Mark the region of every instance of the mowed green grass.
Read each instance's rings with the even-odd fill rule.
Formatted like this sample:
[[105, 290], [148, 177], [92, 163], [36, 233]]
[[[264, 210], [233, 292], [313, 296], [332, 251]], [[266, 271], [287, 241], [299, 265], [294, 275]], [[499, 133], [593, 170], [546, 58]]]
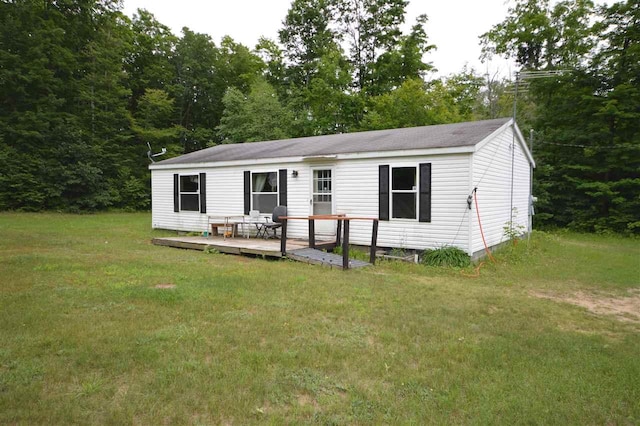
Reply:
[[[482, 266], [479, 278], [466, 277], [459, 271], [395, 263], [344, 272], [287, 261], [274, 261], [151, 246], [150, 238], [170, 233], [151, 230], [149, 214], [106, 214], [78, 216], [57, 214], [0, 214], [0, 423], [198, 424], [303, 423], [342, 424], [431, 424], [454, 423], [495, 424], [640, 424], [640, 324], [591, 313], [582, 307], [533, 296], [538, 293], [626, 296], [640, 288], [640, 248], [637, 240], [568, 234], [535, 234], [531, 240], [497, 254], [498, 264]], [[157, 289], [162, 284], [176, 285], [174, 289]]]

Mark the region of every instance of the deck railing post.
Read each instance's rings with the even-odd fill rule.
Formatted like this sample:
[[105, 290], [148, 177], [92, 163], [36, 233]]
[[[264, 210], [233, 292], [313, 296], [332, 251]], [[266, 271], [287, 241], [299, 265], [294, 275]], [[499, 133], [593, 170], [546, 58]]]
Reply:
[[345, 220], [344, 223], [344, 234], [342, 243], [343, 253], [343, 268], [344, 270], [349, 269], [349, 220]]
[[340, 246], [341, 242], [342, 224], [342, 220], [338, 218], [337, 223], [336, 242], [336, 247]]
[[373, 221], [372, 236], [370, 252], [370, 262], [371, 264], [375, 264], [376, 251], [378, 228], [378, 221], [379, 220], [375, 219]]
[[281, 240], [281, 253], [283, 257], [286, 256], [287, 233], [287, 221], [286, 219], [282, 219]]
[[308, 227], [309, 241], [309, 247], [313, 249], [315, 248], [315, 220], [313, 219], [309, 219]]

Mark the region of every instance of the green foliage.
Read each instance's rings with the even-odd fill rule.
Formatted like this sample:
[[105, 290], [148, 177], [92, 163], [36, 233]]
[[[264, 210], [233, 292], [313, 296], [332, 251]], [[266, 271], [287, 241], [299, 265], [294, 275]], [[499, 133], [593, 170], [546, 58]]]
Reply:
[[541, 82], [534, 87], [539, 108], [535, 125], [540, 131], [539, 140], [542, 144], [537, 151], [542, 165], [538, 186], [543, 196], [540, 211], [546, 214], [543, 223], [596, 232], [612, 231], [638, 234], [638, 229], [634, 224], [640, 220], [640, 200], [637, 196], [640, 188], [637, 172], [640, 168], [640, 81], [640, 35], [635, 24], [640, 17], [640, 7], [629, 2], [603, 9], [603, 18], [596, 27], [603, 46], [594, 53], [594, 59], [586, 66], [556, 80]]
[[462, 250], [457, 247], [451, 246], [444, 246], [440, 248], [431, 250], [426, 250], [422, 253], [421, 262], [425, 265], [430, 266], [447, 267], [462, 268], [468, 266], [470, 262], [469, 256]]
[[[362, 248], [355, 246], [349, 246], [349, 258], [352, 259], [368, 262], [370, 261], [370, 253]], [[338, 255], [343, 255], [343, 246], [336, 246], [331, 252]]]
[[283, 88], [284, 84], [280, 84], [285, 81], [287, 69], [284, 60], [284, 56], [285, 54], [278, 44], [279, 43], [261, 36], [255, 48], [255, 53], [264, 63], [266, 67], [263, 76], [269, 83], [279, 88]]
[[291, 115], [288, 110], [281, 105], [273, 88], [265, 80], [259, 80], [252, 84], [249, 94], [245, 96], [239, 89], [229, 88], [223, 99], [225, 110], [218, 129], [225, 143], [235, 143], [282, 139], [290, 137]]
[[366, 129], [371, 130], [420, 126], [434, 123], [435, 122], [443, 122], [444, 117], [434, 116], [435, 110], [428, 108], [433, 99], [426, 93], [426, 84], [421, 80], [413, 79], [405, 82], [397, 89], [390, 93], [381, 95], [371, 100], [372, 106], [370, 111], [365, 118], [362, 125]]
[[316, 61], [316, 70], [314, 75], [306, 86], [293, 86], [287, 97], [289, 109], [295, 114], [294, 125], [294, 133], [299, 136], [329, 134], [347, 132], [352, 129], [354, 121], [354, 109], [353, 105], [357, 97], [348, 93], [351, 80], [351, 66], [340, 50], [336, 49], [329, 51]]
[[[185, 28], [178, 37], [146, 10], [140, 10], [130, 19], [120, 14], [121, 3], [115, 0], [91, 0], [71, 7], [69, 3], [21, 1], [0, 3], [0, 82], [0, 160], [0, 209], [42, 210], [57, 209], [77, 211], [115, 208], [140, 209], [148, 208], [148, 174], [147, 143], [156, 151], [167, 147], [167, 157], [183, 154], [225, 141], [248, 141], [344, 132], [358, 129], [371, 93], [382, 95], [410, 78], [419, 78], [432, 67], [421, 59], [430, 48], [424, 28], [426, 17], [422, 16], [406, 36], [399, 31], [407, 7], [404, 1], [357, 0], [296, 0], [292, 4], [279, 35], [281, 46], [262, 38], [255, 52], [225, 36], [217, 47], [211, 37]], [[353, 44], [347, 55], [342, 49], [343, 40]]]
[[386, 51], [380, 55], [374, 63], [370, 65], [372, 83], [363, 90], [369, 95], [378, 95], [388, 92], [409, 79], [423, 79], [428, 72], [434, 69], [431, 63], [424, 62], [423, 56], [436, 47], [433, 45], [429, 45], [427, 36], [424, 27], [428, 20], [426, 15], [421, 15], [416, 19], [416, 23], [412, 28], [410, 33], [399, 37], [398, 41]]
[[[183, 35], [176, 45], [174, 63], [176, 70], [176, 79], [170, 90], [170, 95], [176, 99], [176, 106], [179, 117], [178, 125], [184, 129], [180, 136], [183, 147], [183, 152], [190, 152], [207, 147], [210, 141], [214, 139], [213, 128], [217, 125], [222, 114], [223, 106], [221, 101], [225, 86], [219, 82], [216, 66], [219, 52], [209, 35], [192, 32], [187, 28], [183, 28]], [[210, 131], [202, 133], [199, 129]]]
[[518, 211], [517, 207], [512, 207], [512, 218], [508, 221], [507, 221], [503, 227], [503, 235], [509, 240], [516, 240], [523, 236], [526, 230], [526, 227], [518, 222], [517, 218], [518, 216]]
[[136, 111], [138, 99], [150, 90], [163, 90], [175, 81], [175, 70], [172, 63], [174, 52], [178, 38], [172, 34], [170, 29], [156, 20], [153, 14], [145, 10], [139, 10], [134, 15], [131, 22], [129, 47], [125, 57], [124, 69], [128, 76], [128, 85], [131, 91], [130, 107]]
[[362, 128], [371, 130], [409, 127], [458, 122], [472, 119], [480, 88], [480, 80], [470, 72], [466, 72], [441, 80], [436, 80], [426, 83], [420, 79], [408, 79], [397, 89], [371, 99], [371, 106], [362, 123]]
[[170, 98], [165, 91], [157, 89], [147, 89], [138, 101], [137, 110], [132, 121], [132, 129], [138, 139], [146, 145], [151, 146], [152, 150], [157, 150], [161, 148], [167, 148], [168, 155], [172, 156], [178, 154], [182, 153], [182, 148], [179, 143], [179, 138], [186, 130], [179, 126], [174, 124], [173, 120], [175, 113], [174, 99]]
[[551, 6], [549, 0], [518, 0], [509, 10], [506, 19], [481, 36], [485, 57], [495, 54], [515, 58], [520, 65], [529, 69], [576, 66], [584, 61], [594, 44], [591, 22], [594, 7], [592, 0], [567, 0], [558, 2]]
[[640, 183], [637, 172], [640, 168], [640, 81], [640, 36], [637, 25], [640, 19], [640, 6], [634, 1], [620, 2], [594, 9], [592, 2], [577, 0], [560, 2], [551, 7], [547, 2], [519, 1], [508, 18], [483, 36], [487, 51], [510, 55], [526, 68], [555, 67], [566, 70], [559, 75], [531, 82], [527, 99], [530, 106], [524, 121], [536, 129], [535, 150], [538, 168], [535, 174], [534, 192], [539, 199], [535, 220], [537, 225], [566, 227], [591, 232], [616, 232], [637, 234], [640, 220]]
[[390, 52], [399, 46], [402, 34], [400, 27], [405, 19], [407, 2], [403, 0], [336, 0], [336, 22], [339, 26], [339, 33], [349, 44], [349, 57], [355, 71], [354, 80], [354, 86], [360, 91], [374, 95], [382, 93], [381, 83], [385, 83], [384, 79], [380, 79], [376, 72], [376, 64], [382, 56], [382, 52]]
[[[434, 68], [422, 58], [435, 46], [429, 45], [424, 27], [427, 21], [426, 15], [420, 15], [408, 34], [403, 35], [399, 27], [404, 22], [407, 2], [400, 0], [389, 1], [375, 0], [296, 0], [291, 5], [279, 35], [289, 63], [285, 79], [274, 83], [283, 100], [296, 113], [294, 135], [299, 136], [347, 132], [362, 128], [362, 119], [366, 116], [365, 109], [373, 97], [389, 93], [409, 79], [422, 79], [427, 72]], [[349, 49], [346, 53], [341, 49], [346, 43]], [[272, 64], [279, 68], [278, 60]]]
[[291, 65], [288, 69], [287, 73], [293, 85], [305, 87], [309, 85], [311, 80], [318, 72], [318, 60], [328, 53], [337, 49], [338, 45], [335, 32], [331, 28], [334, 13], [331, 0], [293, 0], [285, 18], [283, 22], [283, 27], [279, 32], [279, 37]]
[[0, 178], [5, 183], [11, 182], [1, 193], [0, 207], [11, 209], [37, 210], [44, 209], [88, 210], [104, 209], [115, 204], [118, 190], [109, 187], [108, 182], [117, 175], [120, 168], [131, 164], [130, 134], [129, 130], [130, 114], [126, 107], [130, 91], [125, 87], [121, 61], [126, 48], [127, 28], [119, 18], [116, 1], [90, 1], [71, 9], [60, 3], [18, 1], [0, 4], [0, 36], [2, 41], [0, 53], [0, 99], [0, 129], [3, 146], [1, 151], [8, 160]]
[[216, 143], [219, 139], [214, 128], [219, 124], [223, 109], [222, 99], [227, 87], [234, 86], [246, 91], [265, 66], [260, 58], [228, 37], [223, 39], [219, 49], [208, 36], [185, 29], [181, 38], [176, 37], [149, 12], [141, 10], [130, 20], [120, 13], [121, 2], [114, 0], [93, 0], [72, 5], [67, 2], [38, 2], [20, 0], [0, 3], [0, 118], [0, 209], [31, 210], [54, 209], [76, 211], [99, 210], [110, 208], [146, 209], [149, 205], [148, 143], [156, 150], [166, 146], [169, 155], [178, 155]]

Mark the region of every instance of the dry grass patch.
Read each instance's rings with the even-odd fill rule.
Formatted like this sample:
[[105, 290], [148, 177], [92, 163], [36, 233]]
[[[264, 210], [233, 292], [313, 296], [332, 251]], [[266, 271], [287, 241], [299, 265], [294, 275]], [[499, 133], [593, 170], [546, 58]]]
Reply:
[[640, 323], [640, 291], [636, 289], [631, 289], [627, 291], [628, 296], [615, 296], [608, 294], [597, 294], [580, 291], [568, 294], [544, 293], [531, 290], [530, 294], [535, 297], [571, 304], [585, 308], [590, 312], [597, 315], [604, 315], [611, 316], [620, 321], [636, 323]]
[[164, 283], [162, 284], [158, 284], [154, 286], [154, 288], [159, 289], [172, 289], [176, 288], [176, 284]]

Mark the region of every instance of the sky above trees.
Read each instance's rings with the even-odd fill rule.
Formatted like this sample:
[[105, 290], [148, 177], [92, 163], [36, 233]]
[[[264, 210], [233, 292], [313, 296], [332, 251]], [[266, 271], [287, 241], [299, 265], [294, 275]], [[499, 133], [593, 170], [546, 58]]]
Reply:
[[[170, 27], [175, 34], [179, 34], [184, 25], [194, 31], [209, 34], [217, 42], [225, 35], [230, 35], [238, 42], [252, 48], [261, 36], [275, 39], [290, 6], [292, 0], [239, 0], [229, 1], [181, 0], [178, 8], [174, 0], [124, 0], [124, 12], [130, 16], [139, 8], [147, 9], [154, 14], [159, 21]], [[479, 36], [492, 26], [503, 20], [507, 13], [508, 5], [505, 0], [485, 0], [479, 1], [469, 0], [423, 1], [413, 0], [408, 3], [406, 19], [403, 30], [407, 32], [420, 14], [427, 14], [429, 19], [426, 28], [430, 43], [435, 44], [438, 48], [428, 54], [427, 60], [432, 62], [438, 70], [436, 77], [459, 72], [467, 62], [478, 71], [485, 72], [488, 64], [482, 64], [479, 59], [480, 53]], [[499, 68], [502, 75], [508, 75], [512, 62], [494, 58], [489, 65], [492, 71]]]
[[[508, 76], [518, 68], [512, 60], [495, 57], [488, 62], [482, 63], [479, 58], [481, 53], [478, 37], [506, 17], [510, 6], [514, 4], [514, 0], [456, 0], [436, 1], [412, 0], [407, 7], [407, 17], [403, 30], [407, 31], [418, 16], [426, 13], [429, 19], [426, 28], [430, 43], [437, 46], [426, 59], [434, 64], [437, 70], [433, 77], [444, 76], [459, 72], [466, 63], [481, 73], [498, 73], [503, 76]], [[124, 0], [124, 13], [131, 17], [138, 8], [148, 9], [159, 21], [171, 28], [174, 34], [180, 34], [182, 27], [187, 26], [193, 31], [209, 34], [217, 43], [224, 35], [229, 35], [238, 42], [253, 48], [261, 36], [277, 40], [277, 33], [290, 6], [292, 0], [236, 0], [232, 1], [182, 0], [178, 3], [173, 0]], [[614, 0], [599, 0], [596, 4], [611, 4]]]

